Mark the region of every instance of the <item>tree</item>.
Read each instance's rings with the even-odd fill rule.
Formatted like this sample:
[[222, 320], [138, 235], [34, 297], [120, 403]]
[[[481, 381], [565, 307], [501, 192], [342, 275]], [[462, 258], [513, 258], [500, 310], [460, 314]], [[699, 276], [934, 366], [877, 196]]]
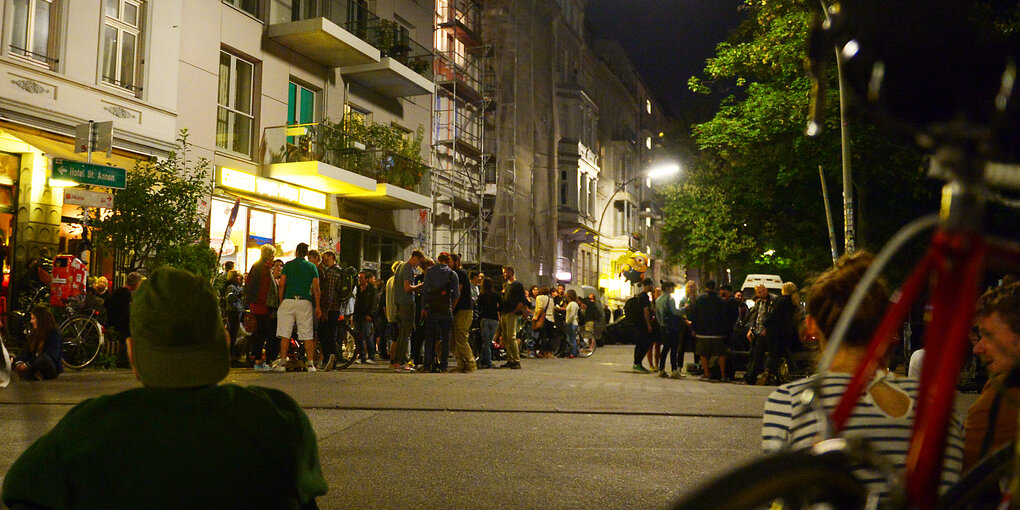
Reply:
[[738, 234], [738, 226], [735, 222], [728, 197], [722, 190], [714, 186], [685, 183], [669, 187], [665, 193], [663, 233], [667, 248], [673, 255], [669, 261], [691, 267], [718, 270], [736, 256], [748, 250], [747, 238]]
[[[210, 194], [209, 161], [202, 157], [195, 161], [189, 159], [188, 131], [183, 129], [178, 140], [178, 149], [170, 153], [167, 158], [153, 161], [139, 161], [126, 177], [126, 188], [115, 193], [112, 213], [93, 222], [95, 240], [100, 245], [115, 250], [118, 254], [118, 270], [125, 271], [154, 268], [169, 263], [184, 264], [186, 268], [200, 274], [211, 274], [216, 262], [215, 254], [210, 258], [206, 251], [210, 252], [206, 219], [198, 207], [199, 201]], [[203, 266], [211, 260], [212, 264], [206, 272]]]
[[[824, 133], [815, 139], [804, 135], [812, 86], [805, 70], [807, 39], [813, 17], [821, 11], [817, 0], [746, 0], [747, 19], [726, 42], [718, 44], [716, 56], [708, 59], [703, 76], [689, 79], [690, 89], [718, 98], [719, 109], [712, 120], [692, 126], [691, 137], [701, 153], [688, 178], [695, 184], [712, 183], [723, 195], [733, 217], [712, 229], [740, 227], [741, 245], [749, 248], [730, 259], [735, 272], [771, 268], [787, 279], [800, 279], [831, 264], [818, 172], [820, 164], [826, 173], [831, 196], [840, 198], [841, 166], [837, 84], [834, 66], [829, 66], [828, 108]], [[922, 169], [922, 156], [910, 140], [890, 131], [859, 113], [850, 118], [851, 147], [858, 220], [858, 247], [877, 249], [903, 224], [933, 207], [937, 184], [927, 184]], [[774, 255], [762, 258], [762, 253], [772, 250]]]

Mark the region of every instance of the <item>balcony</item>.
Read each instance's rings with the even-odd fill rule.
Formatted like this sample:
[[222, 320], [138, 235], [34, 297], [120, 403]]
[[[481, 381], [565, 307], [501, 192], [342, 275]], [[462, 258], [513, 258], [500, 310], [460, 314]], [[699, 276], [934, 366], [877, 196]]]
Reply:
[[409, 39], [406, 33], [396, 23], [385, 20], [376, 20], [375, 24], [369, 24], [365, 32], [366, 40], [379, 50], [381, 59], [377, 62], [342, 67], [341, 72], [345, 79], [359, 84], [383, 96], [393, 98], [433, 94], [432, 69], [434, 56], [431, 50]]
[[266, 128], [264, 138], [264, 151], [263, 164], [269, 177], [344, 197], [349, 200], [384, 209], [408, 209], [431, 208], [430, 189], [430, 169], [426, 164], [401, 155], [392, 150], [366, 147], [365, 143], [349, 131], [343, 129], [342, 124], [317, 123]]
[[316, 2], [302, 2], [288, 12], [282, 10], [274, 13], [266, 33], [267, 37], [321, 64], [332, 67], [355, 66], [380, 62], [380, 51], [366, 40], [365, 34], [376, 18], [367, 10], [350, 10], [346, 0], [320, 0]]

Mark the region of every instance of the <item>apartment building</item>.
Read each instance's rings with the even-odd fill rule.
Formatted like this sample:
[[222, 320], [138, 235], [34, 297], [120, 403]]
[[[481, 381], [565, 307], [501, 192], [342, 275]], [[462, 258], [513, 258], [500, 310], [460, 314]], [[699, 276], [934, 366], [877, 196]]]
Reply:
[[[410, 0], [184, 0], [180, 45], [177, 127], [190, 129], [191, 140], [216, 167], [215, 191], [211, 200], [210, 235], [214, 247], [224, 244], [221, 260], [234, 260], [243, 268], [251, 264], [263, 243], [275, 244], [282, 259], [289, 258], [300, 241], [323, 250], [336, 250], [343, 265], [381, 270], [414, 247], [424, 247], [428, 239], [430, 122], [432, 94], [432, 7]], [[223, 236], [235, 202], [240, 210], [225, 242]]]
[[[0, 106], [0, 233], [5, 256], [4, 270], [21, 270], [30, 258], [78, 251], [82, 230], [81, 222], [83, 206], [99, 207], [112, 203], [109, 193], [123, 182], [124, 172], [133, 168], [137, 160], [164, 155], [174, 147], [177, 132], [179, 36], [182, 24], [182, 1], [98, 0], [5, 0], [0, 3], [2, 26], [0, 45], [0, 72], [3, 76]], [[55, 170], [68, 168], [63, 162], [86, 162], [88, 155], [76, 152], [75, 128], [90, 120], [102, 123], [112, 122], [112, 144], [91, 155], [99, 180], [80, 179], [82, 184], [92, 184], [92, 193], [84, 193], [67, 180], [51, 179]], [[92, 273], [112, 276], [113, 264], [108, 254], [98, 253]]]
[[[433, 6], [405, 0], [4, 0], [0, 71], [4, 76], [0, 105], [0, 229], [18, 267], [34, 256], [73, 252], [81, 237], [81, 206], [107, 207], [115, 187], [53, 179], [57, 161], [84, 162], [89, 156], [75, 152], [75, 128], [83, 123], [112, 121], [112, 148], [90, 156], [101, 172], [131, 171], [136, 160], [163, 156], [175, 148], [179, 131], [188, 129], [193, 158], [204, 157], [212, 163], [213, 194], [207, 200], [212, 247], [222, 248], [221, 258], [247, 268], [261, 244], [272, 243], [286, 259], [300, 241], [322, 249], [339, 249], [341, 262], [357, 267], [377, 268], [428, 242], [431, 131]], [[113, 276], [112, 257], [100, 253], [91, 273]], [[239, 211], [227, 239], [223, 239], [235, 203]], [[83, 196], [82, 184], [90, 184], [94, 193]]]
[[483, 247], [483, 257], [493, 262], [516, 264], [521, 280], [543, 284], [561, 282], [605, 288], [611, 297], [623, 299], [632, 290], [619, 276], [619, 259], [638, 251], [650, 256], [650, 277], [664, 278], [651, 183], [643, 174], [664, 157], [657, 141], [668, 120], [617, 43], [594, 40], [585, 29], [583, 0], [529, 1], [486, 1], [483, 26], [493, 49], [495, 130], [491, 138], [495, 164], [495, 192]]

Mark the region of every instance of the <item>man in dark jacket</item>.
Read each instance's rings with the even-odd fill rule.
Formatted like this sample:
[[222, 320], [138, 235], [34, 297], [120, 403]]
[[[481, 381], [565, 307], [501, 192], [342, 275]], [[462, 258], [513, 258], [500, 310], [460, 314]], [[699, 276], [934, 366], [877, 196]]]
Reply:
[[[437, 263], [426, 271], [423, 284], [423, 306], [427, 315], [425, 345], [424, 371], [439, 372], [446, 372], [448, 365], [450, 337], [453, 329], [453, 304], [458, 300], [460, 293], [459, 279], [456, 274], [449, 266], [451, 258], [449, 253], [443, 252], [437, 258]], [[438, 362], [436, 360], [436, 342], [441, 343]]]
[[745, 323], [748, 328], [747, 339], [751, 344], [751, 355], [748, 367], [744, 377], [745, 384], [754, 384], [764, 368], [765, 356], [767, 345], [765, 334], [765, 324], [771, 313], [775, 300], [764, 285], [760, 284], [755, 287], [755, 304], [748, 314]]
[[377, 306], [377, 290], [375, 284], [375, 272], [371, 270], [365, 270], [358, 274], [358, 289], [355, 301], [353, 315], [355, 330], [358, 335], [359, 362], [363, 364], [371, 364], [375, 358], [374, 327], [372, 314]]
[[729, 382], [726, 367], [726, 350], [725, 341], [732, 327], [726, 316], [725, 303], [716, 292], [716, 282], [710, 279], [705, 285], [705, 292], [697, 298], [692, 307], [689, 319], [696, 339], [696, 353], [699, 355], [704, 372], [700, 378], [702, 380], [710, 380], [710, 361], [718, 359], [720, 370], [720, 377], [722, 382]]

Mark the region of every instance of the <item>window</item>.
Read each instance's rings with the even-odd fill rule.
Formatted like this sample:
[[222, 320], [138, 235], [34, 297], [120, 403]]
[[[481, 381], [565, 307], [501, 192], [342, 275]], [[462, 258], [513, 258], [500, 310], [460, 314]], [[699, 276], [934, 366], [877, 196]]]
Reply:
[[228, 4], [229, 4], [258, 18], [259, 14], [259, 0], [223, 0]]
[[287, 124], [305, 124], [315, 122], [315, 92], [294, 82], [289, 82], [288, 111]]
[[254, 73], [254, 64], [226, 52], [221, 52], [219, 75], [217, 123], [216, 139], [217, 147], [246, 155], [251, 155], [251, 142], [254, 119], [252, 106]]
[[57, 63], [56, 54], [56, 44], [59, 22], [57, 0], [13, 0], [13, 19], [10, 46], [10, 53], [24, 57], [47, 66], [51, 66]]
[[142, 89], [139, 85], [141, 52], [143, 3], [135, 0], [104, 0], [103, 54], [102, 81], [109, 84], [137, 92]]

